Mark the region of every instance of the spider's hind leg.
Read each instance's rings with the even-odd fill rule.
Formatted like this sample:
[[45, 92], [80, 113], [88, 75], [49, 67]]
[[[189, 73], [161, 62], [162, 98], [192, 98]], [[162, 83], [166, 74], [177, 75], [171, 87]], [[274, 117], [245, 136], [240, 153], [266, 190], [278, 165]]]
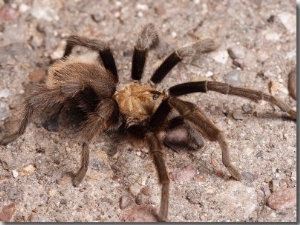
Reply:
[[118, 82], [118, 75], [116, 66], [115, 61], [110, 48], [108, 44], [106, 42], [99, 40], [95, 39], [91, 39], [74, 35], [71, 36], [67, 38], [67, 43], [63, 57], [68, 57], [71, 53], [74, 46], [82, 46], [92, 50], [98, 52], [99, 56], [101, 59], [105, 68], [111, 72], [113, 76], [116, 83]]
[[22, 119], [20, 123], [19, 127], [14, 133], [4, 136], [0, 141], [0, 145], [5, 145], [9, 143], [17, 138], [23, 134], [24, 134], [26, 128], [35, 114], [42, 112], [47, 108], [49, 109], [50, 108], [58, 105], [61, 104], [64, 99], [61, 94], [60, 90], [58, 89], [49, 90], [44, 86], [39, 86], [34, 90], [32, 94], [26, 101], [26, 103], [22, 112]]
[[211, 141], [217, 141], [221, 147], [222, 153], [222, 161], [225, 167], [227, 168], [231, 175], [233, 177], [237, 180], [241, 180], [241, 176], [237, 169], [232, 165], [229, 153], [229, 149], [226, 141], [224, 137], [222, 132], [207, 118], [201, 111], [192, 104], [188, 102], [183, 101], [177, 98], [170, 98], [169, 102], [171, 106], [175, 108], [181, 115], [183, 115], [186, 122], [187, 123], [196, 129]]

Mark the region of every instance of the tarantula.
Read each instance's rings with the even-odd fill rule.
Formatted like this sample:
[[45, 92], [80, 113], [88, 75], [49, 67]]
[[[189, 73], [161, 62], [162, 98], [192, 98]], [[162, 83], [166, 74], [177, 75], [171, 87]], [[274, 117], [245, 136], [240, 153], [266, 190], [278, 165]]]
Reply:
[[[246, 98], [255, 102], [263, 100], [275, 105], [295, 119], [297, 113], [283, 102], [269, 95], [259, 91], [231, 86], [225, 83], [210, 81], [189, 82], [176, 85], [163, 92], [158, 91], [155, 86], [160, 83], [173, 67], [185, 58], [214, 50], [216, 46], [215, 42], [210, 39], [201, 40], [191, 45], [177, 49], [166, 58], [153, 74], [150, 80], [150, 84], [144, 84], [140, 82], [143, 72], [148, 52], [158, 41], [158, 36], [154, 26], [151, 22], [143, 27], [135, 45], [132, 60], [132, 66], [131, 77], [133, 81], [117, 91], [118, 79], [118, 73], [112, 52], [108, 44], [103, 41], [76, 36], [72, 36], [68, 38], [63, 58], [53, 63], [48, 70], [48, 75], [45, 84], [40, 85], [33, 89], [31, 94], [26, 100], [20, 125], [17, 131], [3, 137], [0, 143], [5, 145], [14, 140], [25, 132], [26, 127], [33, 117], [53, 108], [59, 108], [57, 115], [68, 102], [74, 104], [83, 114], [83, 121], [80, 126], [80, 135], [82, 142], [82, 159], [80, 168], [73, 178], [73, 185], [78, 186], [82, 181], [87, 171], [89, 162], [89, 146], [101, 133], [109, 131], [120, 132], [132, 141], [141, 143], [148, 147], [153, 156], [159, 177], [159, 181], [162, 186], [160, 209], [158, 215], [159, 220], [164, 221], [168, 220], [169, 192], [169, 185], [170, 181], [161, 146], [165, 145], [173, 149], [182, 148], [197, 149], [199, 145], [197, 132], [211, 141], [218, 141], [222, 151], [222, 162], [234, 179], [241, 180], [241, 175], [231, 163], [228, 146], [222, 132], [192, 103], [176, 98], [179, 96], [197, 92], [215, 91], [224, 94], [234, 95]], [[82, 46], [98, 53], [96, 58], [71, 54], [74, 46]]]

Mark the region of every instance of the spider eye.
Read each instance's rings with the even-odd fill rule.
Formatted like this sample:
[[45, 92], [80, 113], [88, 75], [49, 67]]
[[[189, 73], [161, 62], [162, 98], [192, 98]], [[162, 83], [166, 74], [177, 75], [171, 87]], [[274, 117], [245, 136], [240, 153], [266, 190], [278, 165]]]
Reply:
[[153, 96], [153, 100], [157, 100], [159, 97], [159, 95], [158, 94], [154, 94]]

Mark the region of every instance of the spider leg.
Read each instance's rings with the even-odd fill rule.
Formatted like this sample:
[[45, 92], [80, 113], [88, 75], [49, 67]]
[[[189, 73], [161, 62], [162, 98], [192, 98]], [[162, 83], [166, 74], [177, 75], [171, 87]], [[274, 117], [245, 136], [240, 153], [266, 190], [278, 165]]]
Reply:
[[[5, 145], [9, 143], [17, 138], [23, 134], [24, 134], [26, 128], [30, 122], [33, 116], [48, 109], [60, 107], [62, 108], [63, 104], [69, 97], [73, 97], [82, 90], [82, 86], [78, 84], [79, 85], [70, 85], [68, 84], [59, 88], [48, 89], [45, 85], [40, 85], [35, 88], [30, 96], [26, 100], [24, 108], [22, 112], [22, 119], [19, 126], [18, 130], [13, 133], [3, 137], [0, 141], [0, 145]], [[59, 110], [57, 113], [61, 112]]]
[[145, 126], [137, 124], [132, 124], [134, 125], [130, 125], [127, 129], [127, 132], [132, 136], [136, 138], [145, 140], [153, 156], [154, 162], [158, 172], [159, 177], [159, 181], [162, 186], [161, 193], [161, 201], [160, 208], [158, 216], [158, 220], [161, 221], [167, 221], [168, 214], [169, 200], [169, 185], [170, 181], [165, 163], [163, 158], [163, 154], [160, 142], [156, 135]]
[[211, 141], [217, 141], [221, 147], [222, 153], [222, 161], [224, 165], [228, 170], [233, 177], [237, 180], [241, 180], [241, 176], [238, 171], [231, 163], [228, 146], [226, 142], [222, 132], [205, 116], [202, 112], [191, 103], [183, 101], [177, 98], [169, 98], [169, 104], [177, 110], [184, 118], [187, 123], [192, 127], [196, 129], [204, 135]]
[[102, 99], [97, 106], [94, 112], [88, 114], [87, 120], [82, 124], [81, 130], [83, 142], [82, 148], [81, 159], [81, 167], [73, 177], [73, 186], [77, 186], [81, 183], [85, 176], [88, 168], [89, 160], [89, 149], [88, 144], [90, 143], [105, 130], [109, 128], [111, 129], [116, 128], [119, 124], [120, 120], [119, 113], [119, 109], [116, 101], [113, 99], [106, 98], [108, 99]]
[[169, 94], [172, 96], [178, 96], [182, 95], [196, 92], [200, 92], [215, 91], [223, 94], [234, 95], [246, 98], [255, 102], [262, 100], [269, 102], [271, 104], [275, 105], [279, 108], [284, 112], [288, 113], [294, 119], [296, 119], [297, 115], [296, 111], [280, 100], [272, 96], [259, 91], [246, 88], [235, 87], [222, 82], [210, 81], [201, 81], [197, 82], [190, 82], [177, 85], [174, 86], [169, 89]]
[[6, 145], [20, 136], [24, 133], [27, 126], [30, 122], [32, 118], [33, 115], [46, 109], [46, 108], [50, 108], [61, 104], [64, 100], [64, 98], [59, 89], [54, 89], [52, 90], [48, 89], [44, 86], [38, 86], [33, 92], [30, 98], [27, 99], [22, 114], [22, 119], [20, 123], [20, 125], [17, 131], [13, 133], [3, 137], [0, 141], [1, 146], [2, 145]]
[[148, 144], [150, 150], [153, 156], [155, 164], [157, 168], [159, 176], [159, 180], [162, 186], [161, 197], [161, 203], [159, 212], [158, 216], [160, 221], [167, 221], [168, 214], [169, 200], [169, 185], [170, 181], [165, 163], [163, 157], [163, 155], [159, 140], [158, 139], [152, 132], [150, 132], [146, 134], [145, 138]]
[[206, 39], [199, 41], [191, 45], [186, 46], [174, 51], [174, 52], [170, 54], [156, 70], [153, 75], [152, 74], [151, 81], [155, 84], [160, 83], [163, 79], [171, 70], [171, 69], [175, 66], [185, 58], [191, 56], [212, 51], [212, 50], [216, 49], [216, 44], [210, 39]]
[[72, 181], [74, 186], [76, 187], [81, 183], [85, 176], [88, 169], [89, 161], [89, 148], [88, 143], [84, 142], [83, 142], [82, 146], [81, 161], [81, 166], [77, 173], [73, 176]]
[[[192, 129], [191, 127], [184, 123], [183, 118], [180, 116], [173, 118], [167, 122], [167, 127], [163, 128], [168, 131], [163, 141], [165, 145], [176, 151], [179, 149], [184, 148], [190, 150], [195, 150], [203, 146], [203, 141], [199, 134]], [[170, 112], [172, 108], [168, 102], [170, 98], [165, 98], [162, 102], [157, 109], [150, 119], [150, 123], [149, 124], [152, 130], [157, 130], [161, 128], [161, 126], [167, 118], [167, 117]]]
[[73, 47], [77, 45], [85, 47], [98, 52], [99, 56], [101, 59], [105, 68], [111, 72], [114, 77], [115, 82], [117, 83], [118, 81], [118, 75], [116, 66], [115, 61], [110, 48], [108, 44], [106, 42], [95, 39], [91, 39], [74, 35], [67, 37], [67, 43], [63, 57], [67, 57], [71, 54]]
[[119, 108], [117, 102], [113, 99], [108, 98], [100, 100], [94, 112], [92, 112], [88, 113], [86, 121], [84, 121], [81, 127], [81, 132], [83, 141], [89, 143], [93, 141], [95, 137], [99, 135], [105, 130], [109, 128], [112, 129], [116, 128], [119, 124], [120, 123], [120, 119]]
[[133, 80], [139, 80], [141, 79], [145, 64], [147, 55], [149, 49], [155, 45], [158, 41], [158, 37], [154, 24], [150, 23], [143, 28], [143, 29], [138, 39], [134, 48], [134, 51], [132, 61], [132, 67], [131, 76]]

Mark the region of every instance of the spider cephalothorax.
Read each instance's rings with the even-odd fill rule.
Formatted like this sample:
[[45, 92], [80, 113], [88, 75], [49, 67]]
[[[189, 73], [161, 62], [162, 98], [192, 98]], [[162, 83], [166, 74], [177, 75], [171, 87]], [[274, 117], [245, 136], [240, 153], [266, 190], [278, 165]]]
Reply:
[[149, 85], [144, 85], [134, 82], [127, 85], [115, 94], [114, 97], [118, 103], [120, 112], [128, 118], [132, 118], [134, 120], [138, 120], [135, 122], [141, 122], [150, 118], [150, 116], [154, 114], [160, 104], [165, 97], [165, 94], [158, 91]]
[[[73, 104], [83, 115], [79, 133], [83, 142], [82, 147], [82, 160], [81, 167], [73, 178], [73, 184], [77, 187], [82, 181], [88, 168], [89, 156], [89, 150], [88, 145], [100, 134], [107, 131], [115, 131], [134, 140], [142, 142], [150, 149], [158, 172], [160, 184], [162, 185], [161, 202], [158, 219], [164, 221], [168, 220], [169, 192], [169, 185], [170, 181], [163, 156], [162, 150], [164, 145], [175, 150], [179, 148], [198, 149], [201, 144], [199, 140], [199, 134], [212, 141], [218, 141], [222, 151], [222, 161], [234, 179], [241, 180], [241, 175], [231, 163], [228, 146], [222, 132], [193, 104], [179, 99], [178, 96], [198, 92], [216, 91], [222, 94], [228, 94], [243, 97], [256, 102], [260, 100], [264, 100], [278, 107], [295, 119], [297, 113], [283, 102], [269, 95], [259, 91], [231, 86], [222, 82], [210, 81], [189, 82], [176, 85], [163, 92], [158, 92], [154, 86], [160, 83], [172, 68], [185, 58], [213, 50], [217, 47], [211, 39], [205, 39], [188, 46], [179, 49], [170, 54], [155, 71], [151, 78], [151, 84], [143, 84], [139, 82], [142, 76], [148, 50], [156, 44], [158, 39], [157, 33], [153, 24], [148, 24], [143, 28], [135, 46], [132, 61], [132, 70], [131, 77], [133, 81], [117, 91], [118, 75], [113, 55], [108, 45], [102, 41], [76, 36], [72, 36], [67, 39], [67, 44], [63, 58], [50, 66], [46, 83], [35, 88], [26, 100], [19, 129], [14, 133], [4, 136], [0, 141], [4, 145], [12, 141], [25, 132], [26, 127], [33, 117], [53, 109], [57, 110], [53, 113], [58, 116], [62, 108], [69, 104]], [[95, 58], [90, 55], [76, 56], [71, 55], [72, 49], [77, 45], [85, 47], [97, 53]]]

